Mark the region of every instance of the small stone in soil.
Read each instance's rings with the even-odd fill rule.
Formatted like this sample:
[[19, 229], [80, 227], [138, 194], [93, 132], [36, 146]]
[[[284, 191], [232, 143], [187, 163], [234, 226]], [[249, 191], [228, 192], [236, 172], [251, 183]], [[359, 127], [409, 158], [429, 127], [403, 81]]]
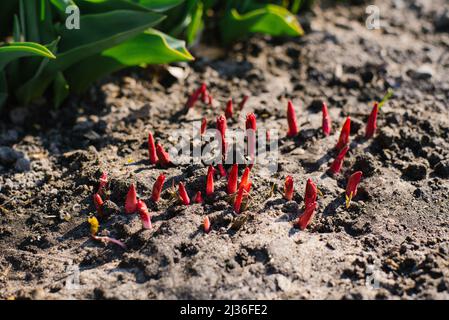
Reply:
[[17, 160], [18, 159], [23, 157], [23, 154], [9, 147], [3, 146], [4, 147], [0, 147], [0, 163], [4, 165], [10, 165], [16, 162]]
[[25, 158], [19, 158], [16, 162], [14, 166], [14, 169], [19, 172], [27, 172], [31, 170], [31, 163], [29, 159]]
[[449, 178], [449, 160], [442, 160], [436, 165], [434, 170], [436, 174], [442, 178]]

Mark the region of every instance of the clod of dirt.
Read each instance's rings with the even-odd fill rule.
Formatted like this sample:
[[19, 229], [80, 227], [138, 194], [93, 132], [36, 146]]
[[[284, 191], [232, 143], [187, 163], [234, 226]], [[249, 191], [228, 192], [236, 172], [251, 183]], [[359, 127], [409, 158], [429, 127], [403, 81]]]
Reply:
[[26, 172], [31, 170], [31, 164], [30, 160], [24, 157], [25, 158], [19, 158], [16, 162], [14, 166], [14, 169], [19, 172]]
[[361, 171], [363, 172], [363, 176], [368, 177], [372, 176], [375, 172], [376, 168], [376, 164], [375, 159], [371, 154], [367, 153], [366, 154], [358, 155], [353, 166], [353, 171]]
[[434, 171], [435, 173], [435, 174], [443, 178], [449, 178], [449, 160], [443, 160], [436, 164]]
[[425, 178], [427, 174], [427, 167], [423, 164], [418, 164], [414, 163], [409, 165], [408, 165], [403, 172], [404, 177], [409, 179], [413, 181], [416, 181], [421, 180]]
[[120, 207], [114, 202], [110, 200], [106, 200], [108, 201], [105, 201], [102, 208], [105, 215], [108, 216], [109, 216], [121, 213], [120, 212]]

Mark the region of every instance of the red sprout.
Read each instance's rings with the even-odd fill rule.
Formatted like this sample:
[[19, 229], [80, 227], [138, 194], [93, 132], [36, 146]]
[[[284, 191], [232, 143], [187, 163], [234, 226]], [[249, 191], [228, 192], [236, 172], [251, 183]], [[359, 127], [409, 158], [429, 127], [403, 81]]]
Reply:
[[246, 117], [246, 130], [251, 129], [255, 131], [256, 131], [256, 117], [254, 113], [248, 113]]
[[231, 119], [233, 116], [233, 104], [232, 99], [229, 99], [227, 103], [225, 111], [225, 115], [227, 119]]
[[185, 205], [189, 205], [190, 203], [190, 199], [185, 188], [184, 184], [181, 181], [178, 186], [179, 194], [180, 197], [183, 204]]
[[328, 108], [325, 102], [323, 102], [322, 105], [322, 130], [324, 135], [327, 136], [330, 134], [331, 130], [331, 121], [330, 117], [328, 113]]
[[152, 201], [157, 202], [159, 201], [161, 192], [162, 190], [165, 179], [165, 175], [164, 174], [160, 174], [158, 178], [156, 180], [153, 186], [152, 194], [151, 199]]
[[214, 176], [215, 170], [211, 164], [208, 169], [206, 185], [206, 196], [210, 197], [211, 196], [213, 195], [214, 191]]
[[134, 184], [131, 184], [128, 191], [125, 202], [125, 212], [128, 214], [134, 213], [136, 211], [137, 201], [137, 195], [136, 191], [135, 186]]
[[211, 226], [210, 221], [208, 216], [205, 216], [205, 217], [203, 221], [203, 229], [205, 233], [209, 233], [211, 229]]
[[243, 173], [239, 186], [239, 188], [243, 187], [248, 193], [251, 185], [251, 182], [249, 181], [250, 169], [249, 167], [246, 167]]
[[193, 108], [196, 103], [201, 95], [203, 95], [207, 94], [206, 91], [206, 85], [203, 83], [200, 88], [199, 88], [192, 93], [187, 102], [186, 107], [188, 109]]
[[207, 128], [207, 119], [204, 117], [202, 120], [200, 132], [201, 135], [205, 135], [204, 134]]
[[356, 196], [357, 192], [357, 187], [362, 177], [362, 171], [358, 171], [354, 173], [349, 177], [346, 189], [346, 208], [349, 208], [352, 198]]
[[226, 117], [223, 115], [221, 115], [217, 118], [216, 123], [216, 127], [218, 131], [219, 131], [221, 136], [222, 150], [223, 157], [225, 157], [226, 151], [226, 128], [227, 130]]
[[208, 105], [210, 105], [211, 106], [213, 102], [213, 99], [211, 95], [209, 93], [208, 98]]
[[160, 165], [165, 167], [169, 165], [171, 162], [169, 154], [164, 149], [161, 145], [157, 143], [156, 146], [156, 152], [158, 157], [158, 161]]
[[154, 139], [152, 133], [150, 132], [148, 136], [148, 148], [150, 164], [156, 164], [158, 160]]
[[317, 192], [318, 190], [316, 186], [310, 178], [307, 181], [305, 192], [304, 200], [306, 209], [308, 207], [315, 202], [316, 202], [317, 196]]
[[196, 203], [202, 203], [203, 201], [202, 195], [201, 191], [198, 191], [195, 196], [193, 201]]
[[217, 165], [219, 172], [221, 177], [226, 177], [227, 175], [227, 173], [223, 165], [221, 163]]
[[227, 191], [228, 194], [232, 194], [236, 192], [237, 191], [238, 179], [238, 164], [233, 164], [228, 178]]
[[241, 206], [243, 199], [244, 195], [248, 194], [251, 187], [251, 183], [250, 181], [246, 187], [241, 185], [240, 187], [239, 185], [239, 191], [238, 189], [237, 195], [235, 199], [234, 206], [234, 210], [238, 215], [240, 212]]
[[306, 207], [303, 214], [298, 218], [297, 225], [298, 226], [300, 230], [304, 230], [310, 223], [314, 216], [317, 204], [318, 203], [314, 202], [307, 206]]
[[289, 201], [291, 201], [293, 197], [294, 190], [294, 186], [293, 179], [291, 176], [287, 176], [285, 181], [284, 190], [284, 198]]
[[350, 133], [351, 121], [349, 116], [348, 116], [341, 130], [338, 142], [336, 146], [337, 151], [338, 150], [340, 150], [344, 147], [349, 144]]
[[255, 113], [249, 113], [246, 118], [246, 125], [248, 144], [248, 153], [251, 165], [254, 163], [255, 158], [256, 138], [255, 134], [256, 132], [256, 118], [254, 114]]
[[137, 210], [140, 216], [144, 229], [150, 229], [152, 226], [151, 222], [151, 218], [150, 214], [146, 205], [143, 201], [139, 199], [137, 202]]
[[99, 180], [99, 187], [97, 193], [101, 195], [102, 194], [104, 194], [104, 192], [108, 183], [108, 177], [107, 172], [103, 172]]
[[294, 107], [291, 101], [289, 99], [288, 104], [287, 113], [287, 117], [289, 129], [287, 135], [288, 137], [292, 137], [297, 135], [298, 133], [298, 128], [296, 116]]
[[209, 95], [207, 91], [207, 87], [205, 83], [202, 83], [201, 88], [200, 86], [201, 94], [201, 98], [203, 103], [207, 103]]
[[335, 175], [339, 173], [341, 169], [343, 162], [344, 158], [346, 154], [349, 149], [349, 146], [347, 146], [343, 148], [337, 156], [331, 165], [329, 169], [329, 172], [333, 175]]
[[244, 95], [243, 99], [242, 100], [239, 104], [239, 110], [242, 110], [244, 107], [249, 97], [250, 96]]
[[97, 211], [100, 216], [104, 215], [103, 214], [103, 208], [102, 208], [104, 203], [99, 193], [95, 193], [93, 196], [93, 201]]
[[266, 142], [270, 142], [271, 137], [270, 132], [268, 129], [266, 132]]
[[371, 138], [374, 134], [377, 127], [377, 118], [379, 107], [377, 102], [375, 102], [371, 113], [368, 119], [366, 128], [365, 137], [367, 139]]

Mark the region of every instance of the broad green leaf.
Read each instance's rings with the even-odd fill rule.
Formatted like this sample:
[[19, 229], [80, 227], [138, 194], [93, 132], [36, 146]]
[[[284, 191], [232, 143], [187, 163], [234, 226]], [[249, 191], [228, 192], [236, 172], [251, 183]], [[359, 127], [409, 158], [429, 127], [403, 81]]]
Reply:
[[51, 2], [60, 12], [65, 14], [66, 8], [69, 6], [76, 6], [76, 5], [75, 1], [71, 0], [50, 0]]
[[158, 12], [166, 11], [183, 3], [186, 0], [136, 0], [134, 1], [145, 7]]
[[[39, 77], [30, 80], [17, 90], [16, 95], [18, 98], [22, 99], [25, 104], [31, 100], [41, 96], [56, 75], [57, 72], [62, 71], [80, 61], [117, 45], [127, 40], [136, 36], [146, 29], [156, 24], [163, 19], [163, 16], [155, 13], [124, 10], [118, 10], [110, 12], [88, 15], [81, 15], [80, 30], [69, 30], [62, 27], [60, 31], [61, 40], [58, 46], [60, 54], [56, 60], [49, 62], [45, 69]], [[31, 95], [21, 94], [24, 90]]]
[[130, 66], [136, 66], [146, 64], [160, 64], [169, 63], [177, 61], [189, 61], [194, 59], [185, 47], [185, 42], [171, 37], [154, 29], [148, 29], [143, 33], [134, 38], [129, 40], [98, 55], [87, 58], [71, 68], [67, 69], [66, 75], [72, 90], [79, 92], [85, 90], [87, 86], [100, 77]]
[[151, 11], [146, 7], [134, 2], [127, 0], [77, 0], [76, 2], [82, 14], [90, 14], [107, 12], [115, 10], [126, 10], [147, 11]]
[[23, 6], [23, 14], [24, 22], [25, 29], [21, 31], [25, 33], [25, 40], [31, 42], [35, 42], [40, 43], [39, 28], [39, 0], [21, 0], [20, 5]]
[[8, 95], [7, 84], [4, 72], [2, 71], [0, 71], [0, 110], [5, 102], [6, 102]]
[[54, 107], [57, 109], [66, 98], [69, 94], [69, 86], [62, 72], [58, 72], [53, 83], [53, 99]]
[[286, 9], [276, 5], [269, 4], [261, 8], [249, 12], [242, 15], [237, 12], [234, 8], [230, 12], [224, 19], [221, 26], [221, 30], [224, 42], [228, 42], [240, 38], [250, 33], [257, 33], [257, 32], [269, 34], [275, 36], [285, 35], [290, 36], [298, 36], [303, 34], [303, 31], [295, 16]]
[[31, 56], [39, 56], [54, 59], [56, 58], [51, 51], [44, 46], [36, 43], [26, 42], [15, 42], [4, 45], [4, 46], [0, 47], [0, 71], [10, 62], [14, 60], [22, 57]]
[[199, 1], [192, 15], [190, 24], [188, 26], [186, 32], [186, 36], [187, 42], [188, 44], [192, 44], [197, 38], [198, 34], [202, 29], [204, 25], [202, 20], [203, 16], [203, 3]]

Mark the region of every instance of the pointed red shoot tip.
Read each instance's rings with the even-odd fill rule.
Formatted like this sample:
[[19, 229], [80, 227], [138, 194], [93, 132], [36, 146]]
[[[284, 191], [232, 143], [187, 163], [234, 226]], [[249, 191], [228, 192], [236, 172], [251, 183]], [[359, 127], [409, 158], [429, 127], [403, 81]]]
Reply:
[[311, 205], [311, 204], [316, 202], [317, 196], [317, 192], [318, 190], [316, 186], [313, 181], [309, 178], [307, 181], [306, 186], [304, 199], [305, 205], [306, 208]]
[[307, 228], [307, 227], [311, 222], [315, 214], [316, 206], [317, 208], [317, 204], [318, 203], [314, 202], [306, 206], [304, 213], [298, 218], [297, 227], [299, 227], [300, 230], [303, 230]]
[[243, 187], [248, 193], [251, 185], [251, 183], [249, 180], [250, 171], [250, 167], [246, 167], [243, 173], [239, 186], [239, 188]]
[[149, 158], [150, 164], [156, 164], [158, 160], [155, 144], [154, 138], [151, 132], [150, 132], [148, 136], [148, 146]]
[[322, 104], [322, 127], [323, 133], [326, 137], [327, 136], [330, 134], [331, 130], [331, 119], [328, 112], [328, 108], [326, 103], [324, 101]]
[[228, 194], [232, 194], [236, 192], [237, 191], [238, 181], [238, 164], [233, 164], [228, 178], [227, 191]]
[[376, 130], [377, 126], [377, 118], [379, 107], [378, 103], [376, 101], [375, 103], [372, 110], [367, 122], [365, 134], [365, 138], [367, 139], [371, 138], [374, 134]]
[[168, 152], [166, 152], [164, 148], [160, 144], [156, 144], [156, 151], [158, 158], [158, 162], [161, 166], [165, 167], [169, 166], [171, 162], [170, 157]]
[[254, 113], [248, 113], [246, 117], [246, 130], [247, 130], [251, 129], [255, 131], [257, 130], [256, 117]]
[[287, 176], [285, 180], [284, 189], [284, 198], [289, 201], [291, 201], [293, 197], [294, 190], [294, 186], [293, 179], [291, 176]]
[[287, 117], [288, 125], [289, 129], [287, 135], [289, 137], [293, 137], [297, 135], [298, 133], [298, 127], [295, 110], [291, 100], [288, 101], [287, 113]]
[[161, 192], [165, 181], [165, 175], [163, 174], [161, 174], [156, 180], [153, 186], [152, 194], [151, 199], [152, 201], [157, 202], [159, 201]]
[[201, 191], [198, 191], [195, 196], [193, 201], [196, 203], [203, 203], [203, 199]]
[[221, 177], [226, 177], [227, 175], [227, 173], [223, 165], [221, 163], [217, 165]]
[[103, 172], [99, 180], [99, 187], [97, 193], [101, 195], [102, 193], [103, 195], [107, 187], [108, 181], [108, 176], [107, 172]]
[[211, 224], [208, 216], [205, 216], [204, 220], [203, 221], [203, 229], [205, 233], [209, 233], [211, 230]]
[[222, 149], [222, 153], [223, 157], [225, 156], [226, 152], [226, 131], [227, 127], [226, 118], [224, 115], [221, 115], [217, 118], [216, 123], [216, 128], [220, 133], [221, 137]]
[[232, 99], [229, 99], [227, 103], [225, 111], [225, 115], [227, 119], [231, 119], [233, 116], [233, 104]]
[[349, 177], [346, 189], [346, 208], [349, 208], [352, 198], [356, 196], [357, 192], [357, 187], [362, 177], [362, 171], [358, 171], [354, 173]]
[[136, 211], [137, 207], [137, 195], [136, 191], [135, 186], [134, 184], [131, 184], [128, 191], [125, 202], [125, 212], [128, 214], [134, 213]]
[[201, 135], [205, 135], [204, 134], [207, 128], [207, 119], [204, 117], [202, 120], [200, 132]]
[[239, 214], [241, 210], [241, 206], [244, 196], [249, 194], [249, 191], [251, 187], [251, 182], [249, 182], [246, 186], [240, 185], [235, 199], [234, 206], [234, 210], [236, 214]]
[[179, 195], [181, 200], [184, 205], [189, 205], [190, 203], [190, 199], [187, 192], [185, 187], [183, 183], [181, 181], [178, 186]]
[[350, 135], [351, 121], [349, 115], [346, 119], [344, 124], [341, 130], [338, 142], [335, 149], [340, 150], [344, 147], [349, 144], [350, 139]]
[[214, 191], [214, 176], [215, 170], [212, 165], [210, 165], [208, 171], [206, 181], [206, 196], [210, 197], [211, 196], [213, 195]]
[[104, 203], [100, 195], [101, 194], [95, 193], [93, 196], [93, 201], [97, 212], [101, 217], [103, 214], [103, 208], [102, 208]]
[[343, 164], [344, 158], [349, 149], [349, 146], [347, 146], [343, 148], [334, 160], [329, 169], [329, 172], [333, 175], [335, 175], [339, 173], [341, 169]]
[[244, 107], [246, 103], [249, 98], [249, 96], [245, 95], [244, 96], [242, 100], [239, 104], [239, 110], [241, 111]]
[[139, 213], [144, 229], [150, 229], [152, 226], [151, 222], [151, 218], [150, 214], [146, 205], [143, 201], [139, 199], [137, 202], [137, 212]]

